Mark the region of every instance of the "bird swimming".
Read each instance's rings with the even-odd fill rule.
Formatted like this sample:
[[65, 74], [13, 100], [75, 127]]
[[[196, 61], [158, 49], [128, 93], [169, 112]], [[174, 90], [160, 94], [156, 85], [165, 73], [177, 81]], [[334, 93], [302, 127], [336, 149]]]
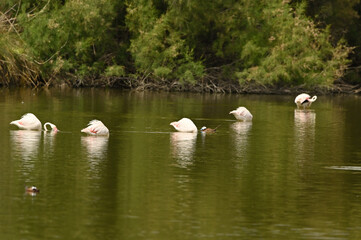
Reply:
[[233, 114], [236, 119], [240, 121], [252, 121], [253, 117], [253, 116], [247, 108], [243, 107], [238, 107], [237, 109], [230, 112], [229, 114]]
[[182, 132], [198, 132], [198, 130], [196, 126], [193, 122], [193, 121], [188, 118], [182, 118], [181, 120], [173, 122], [170, 123], [170, 125], [174, 127], [177, 131]]
[[31, 187], [25, 187], [25, 191], [29, 193], [39, 193], [40, 191], [37, 187], [33, 186]]
[[213, 128], [208, 128], [205, 126], [203, 126], [200, 130], [201, 132], [208, 133], [215, 133], [217, 129], [220, 125], [219, 124], [216, 128], [212, 129]]
[[41, 131], [42, 128], [40, 120], [33, 114], [31, 113], [25, 113], [21, 118], [21, 119], [10, 122], [11, 125], [14, 125], [24, 130], [36, 130]]
[[100, 136], [105, 136], [109, 135], [109, 131], [107, 127], [99, 120], [92, 120], [88, 123], [88, 127], [85, 128], [80, 131], [89, 135]]

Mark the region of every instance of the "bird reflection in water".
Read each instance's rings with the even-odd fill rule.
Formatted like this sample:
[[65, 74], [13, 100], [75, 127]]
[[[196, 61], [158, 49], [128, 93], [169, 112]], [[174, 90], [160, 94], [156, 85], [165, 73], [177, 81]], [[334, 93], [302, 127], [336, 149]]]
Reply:
[[107, 153], [108, 145], [108, 141], [109, 137], [107, 136], [82, 136], [81, 138], [81, 142], [82, 146], [86, 149], [87, 156], [90, 164], [90, 168], [95, 171], [99, 166], [99, 161], [105, 159]]
[[314, 110], [309, 110], [294, 109], [294, 119], [295, 141], [295, 147], [298, 154], [296, 155], [299, 161], [303, 162], [307, 159], [313, 159], [315, 132], [316, 114]]
[[56, 138], [55, 136], [57, 135], [58, 131], [44, 131], [44, 140], [43, 138], [44, 143], [44, 147], [46, 154], [53, 153], [54, 149], [54, 146]]
[[187, 168], [189, 166], [193, 164], [193, 156], [195, 149], [197, 134], [196, 132], [189, 133], [185, 132], [173, 132], [170, 134], [171, 152], [172, 156], [177, 159], [178, 166], [183, 168]]
[[12, 144], [13, 149], [12, 152], [19, 156], [20, 156], [25, 160], [33, 158], [38, 154], [41, 136], [42, 131], [22, 130], [13, 130], [15, 131], [10, 131], [10, 136]]
[[252, 122], [247, 121], [245, 122], [236, 122], [230, 125], [230, 127], [233, 131], [232, 137], [234, 138], [235, 149], [238, 156], [239, 157], [243, 157], [247, 148], [248, 140], [249, 133], [252, 128]]

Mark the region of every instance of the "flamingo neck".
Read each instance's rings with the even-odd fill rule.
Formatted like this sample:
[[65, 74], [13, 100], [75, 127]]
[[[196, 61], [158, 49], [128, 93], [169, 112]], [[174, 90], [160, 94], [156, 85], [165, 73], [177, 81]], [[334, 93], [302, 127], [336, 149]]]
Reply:
[[316, 101], [317, 97], [318, 96], [314, 96], [310, 99], [308, 100], [311, 102], [312, 102]]
[[53, 124], [48, 122], [44, 124], [44, 130], [47, 131], [48, 131], [47, 126], [49, 125], [51, 129], [49, 129], [55, 132], [59, 131], [58, 130], [56, 126]]

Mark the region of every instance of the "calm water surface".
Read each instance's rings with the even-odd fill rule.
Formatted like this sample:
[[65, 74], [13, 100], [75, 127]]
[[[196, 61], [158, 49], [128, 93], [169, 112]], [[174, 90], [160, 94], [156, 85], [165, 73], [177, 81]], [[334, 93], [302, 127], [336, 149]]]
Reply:
[[[309, 111], [295, 110], [294, 96], [235, 95], [214, 95], [167, 93], [134, 93], [111, 90], [16, 90], [0, 89], [0, 166], [1, 170], [0, 179], [0, 239], [258, 239], [361, 239], [361, 96], [320, 96]], [[42, 132], [18, 130], [8, 123], [31, 111], [43, 122], [54, 122], [62, 132], [51, 134]], [[190, 117], [199, 128], [203, 126], [214, 127], [221, 125], [216, 134], [208, 135], [175, 132], [169, 123], [183, 117]], [[84, 136], [80, 132], [91, 119], [98, 119], [104, 122], [110, 130], [109, 138]], [[244, 105], [254, 114], [253, 123], [236, 122], [228, 112]], [[24, 185], [36, 185], [41, 192], [34, 196], [25, 193]]]

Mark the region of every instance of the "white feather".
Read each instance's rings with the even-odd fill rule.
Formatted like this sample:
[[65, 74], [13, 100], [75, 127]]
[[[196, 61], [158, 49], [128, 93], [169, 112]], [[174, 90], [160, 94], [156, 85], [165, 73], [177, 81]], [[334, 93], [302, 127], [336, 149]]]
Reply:
[[243, 107], [238, 107], [237, 109], [230, 112], [229, 114], [233, 114], [236, 119], [242, 121], [252, 121], [253, 117], [253, 116], [247, 108]]
[[13, 121], [9, 124], [15, 125], [21, 129], [30, 130], [41, 130], [42, 126], [40, 121], [35, 115], [31, 113], [27, 113], [22, 116], [21, 119]]
[[198, 130], [196, 126], [193, 122], [193, 121], [188, 118], [182, 118], [182, 119], [176, 122], [173, 122], [169, 124], [174, 127], [177, 131], [182, 132], [197, 132]]
[[101, 121], [97, 120], [92, 120], [88, 123], [88, 127], [85, 128], [80, 131], [90, 135], [109, 135], [109, 131], [108, 129]]

